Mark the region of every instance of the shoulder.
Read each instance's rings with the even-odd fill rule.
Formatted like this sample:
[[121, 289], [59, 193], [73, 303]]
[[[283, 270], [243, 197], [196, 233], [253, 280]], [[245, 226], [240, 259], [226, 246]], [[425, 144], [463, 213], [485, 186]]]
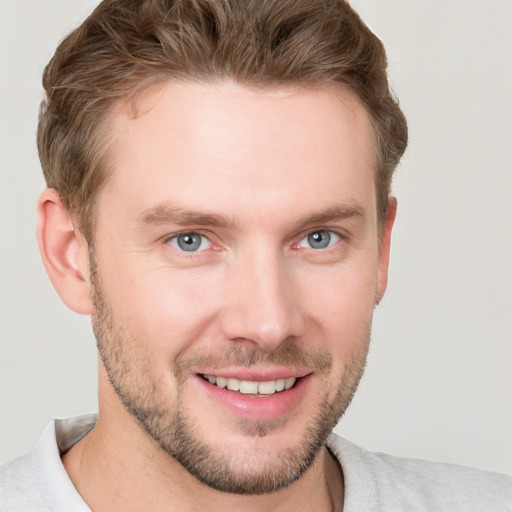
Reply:
[[[368, 455], [379, 483], [379, 490], [384, 500], [391, 503], [423, 503], [426, 510], [432, 509], [449, 511], [475, 510], [512, 511], [512, 479], [508, 476], [450, 464], [439, 463], [410, 459], [405, 459], [382, 454], [373, 454]], [[398, 495], [402, 496], [399, 500], [395, 499]]]
[[42, 495], [34, 473], [32, 467], [31, 455], [28, 454], [1, 466], [0, 467], [0, 512], [14, 512], [45, 511], [49, 510]]
[[[449, 512], [490, 510], [497, 511], [512, 511], [512, 477], [504, 475], [448, 464], [396, 457], [384, 454], [369, 452], [335, 435], [331, 435], [327, 445], [340, 462], [346, 482], [346, 491], [349, 496], [352, 491], [355, 499], [368, 492], [372, 494], [369, 501], [379, 505], [374, 510], [432, 510]], [[364, 487], [360, 484], [361, 480], [365, 482]]]
[[0, 467], [0, 512], [34, 512], [57, 511], [90, 512], [73, 485], [61, 461], [61, 454], [84, 436], [93, 428], [96, 418], [94, 414], [81, 417], [52, 421], [47, 425], [31, 453]]

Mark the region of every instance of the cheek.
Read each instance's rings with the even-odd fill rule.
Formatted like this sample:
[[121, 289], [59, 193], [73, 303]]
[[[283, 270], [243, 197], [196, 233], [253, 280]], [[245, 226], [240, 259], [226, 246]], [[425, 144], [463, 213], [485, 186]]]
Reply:
[[132, 338], [141, 341], [159, 359], [167, 361], [172, 360], [180, 353], [186, 350], [207, 331], [215, 314], [215, 301], [211, 291], [215, 289], [207, 281], [205, 273], [200, 273], [172, 271], [167, 268], [157, 268], [129, 269], [126, 265], [123, 272], [118, 271], [124, 266], [117, 265], [116, 270], [112, 269], [103, 281], [109, 301], [118, 321], [132, 334]]
[[[130, 333], [133, 340], [144, 345], [144, 349], [157, 363], [167, 365], [188, 349], [201, 346], [209, 347], [222, 340], [219, 316], [228, 297], [231, 304], [232, 293], [240, 293], [240, 288], [230, 289], [229, 269], [224, 266], [181, 269], [174, 269], [162, 263], [150, 263], [143, 253], [138, 257], [131, 254], [116, 258], [111, 253], [109, 258], [102, 261], [101, 276], [103, 291], [120, 325]], [[329, 350], [335, 358], [345, 360], [366, 341], [373, 310], [376, 280], [376, 263], [369, 252], [362, 257], [353, 257], [347, 262], [334, 266], [295, 266], [289, 276], [292, 281], [287, 283], [294, 290], [294, 294], [285, 294], [304, 319], [304, 338]]]
[[349, 265], [333, 269], [322, 278], [323, 285], [319, 286], [318, 279], [311, 278], [303, 283], [303, 295], [309, 298], [306, 310], [314, 316], [311, 323], [317, 327], [335, 357], [341, 350], [345, 353], [349, 353], [367, 342], [370, 327], [373, 314], [376, 283], [376, 265], [369, 261], [367, 265]]

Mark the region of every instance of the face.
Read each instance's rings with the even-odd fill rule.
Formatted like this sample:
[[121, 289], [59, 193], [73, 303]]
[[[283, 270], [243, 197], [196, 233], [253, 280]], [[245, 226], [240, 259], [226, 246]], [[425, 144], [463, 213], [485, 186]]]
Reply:
[[265, 493], [293, 483], [308, 467], [349, 402], [364, 368], [374, 304], [384, 290], [387, 259], [379, 245], [375, 201], [373, 145], [368, 117], [357, 99], [346, 91], [281, 89], [258, 91], [231, 84], [210, 85], [170, 83], [148, 92], [138, 101], [136, 118], [128, 104], [118, 104], [111, 117], [113, 174], [100, 194], [91, 269], [94, 308], [93, 323], [104, 366], [120, 401], [154, 441], [201, 481], [214, 488], [235, 493]]

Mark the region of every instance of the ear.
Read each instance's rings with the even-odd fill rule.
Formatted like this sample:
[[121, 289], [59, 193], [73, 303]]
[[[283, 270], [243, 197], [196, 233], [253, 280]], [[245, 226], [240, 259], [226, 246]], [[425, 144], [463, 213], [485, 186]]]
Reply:
[[54, 287], [63, 301], [69, 308], [78, 313], [88, 315], [92, 312], [90, 297], [89, 266], [88, 246], [84, 237], [73, 224], [68, 211], [64, 205], [58, 192], [54, 189], [46, 189], [40, 194], [37, 205], [38, 216], [37, 239], [45, 268]]
[[387, 286], [390, 250], [392, 228], [396, 217], [397, 207], [397, 201], [395, 197], [391, 197], [389, 200], [388, 211], [382, 227], [382, 229], [379, 252], [378, 266], [377, 285], [375, 301], [375, 305], [379, 304], [383, 297]]

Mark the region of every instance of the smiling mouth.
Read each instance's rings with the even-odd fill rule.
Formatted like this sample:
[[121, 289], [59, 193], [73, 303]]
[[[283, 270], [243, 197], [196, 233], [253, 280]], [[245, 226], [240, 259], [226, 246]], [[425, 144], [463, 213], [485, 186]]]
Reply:
[[235, 378], [227, 378], [213, 375], [201, 374], [200, 376], [211, 384], [223, 389], [225, 389], [247, 395], [264, 396], [270, 396], [291, 389], [299, 379], [295, 377], [286, 378], [261, 382], [243, 380], [239, 380]]

